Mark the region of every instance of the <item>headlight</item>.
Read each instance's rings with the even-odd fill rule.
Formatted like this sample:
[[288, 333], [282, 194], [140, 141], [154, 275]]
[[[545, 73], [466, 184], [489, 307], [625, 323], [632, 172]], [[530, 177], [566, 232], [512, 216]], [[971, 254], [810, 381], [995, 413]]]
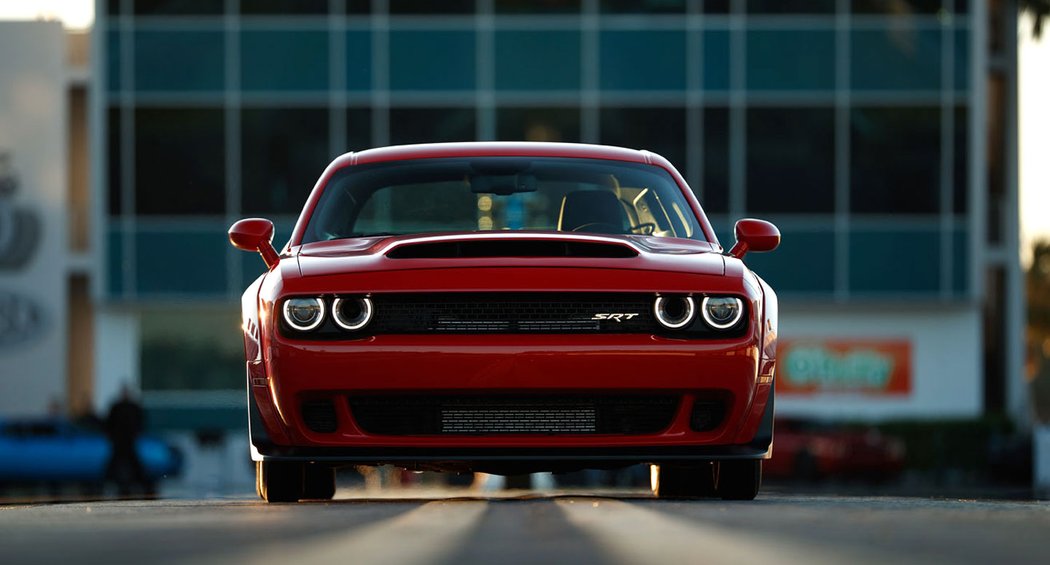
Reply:
[[703, 317], [706, 323], [713, 328], [718, 329], [727, 329], [736, 325], [741, 319], [743, 312], [743, 303], [739, 298], [731, 297], [705, 297], [701, 308]]
[[285, 322], [291, 327], [299, 331], [310, 331], [318, 327], [323, 322], [325, 314], [325, 305], [323, 300], [319, 298], [290, 298], [285, 301], [282, 309]]
[[333, 304], [333, 318], [337, 325], [342, 328], [349, 331], [354, 331], [359, 330], [367, 325], [371, 320], [373, 313], [373, 306], [371, 300], [365, 296], [361, 298], [336, 298]]
[[654, 313], [656, 318], [660, 324], [669, 329], [678, 329], [684, 327], [692, 322], [695, 314], [695, 304], [693, 298], [689, 296], [658, 296], [655, 301], [654, 306]]

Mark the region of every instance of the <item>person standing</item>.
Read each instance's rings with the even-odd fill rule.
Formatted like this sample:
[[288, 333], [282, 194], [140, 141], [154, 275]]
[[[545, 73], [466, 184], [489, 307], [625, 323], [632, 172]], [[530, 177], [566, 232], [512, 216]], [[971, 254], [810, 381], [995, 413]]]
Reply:
[[139, 485], [147, 495], [155, 495], [155, 488], [144, 469], [137, 450], [137, 440], [144, 427], [144, 413], [142, 407], [134, 398], [128, 385], [124, 384], [121, 390], [121, 396], [110, 408], [106, 422], [106, 430], [111, 446], [111, 455], [106, 474], [107, 480], [117, 482], [118, 492], [121, 496], [131, 495], [133, 485]]

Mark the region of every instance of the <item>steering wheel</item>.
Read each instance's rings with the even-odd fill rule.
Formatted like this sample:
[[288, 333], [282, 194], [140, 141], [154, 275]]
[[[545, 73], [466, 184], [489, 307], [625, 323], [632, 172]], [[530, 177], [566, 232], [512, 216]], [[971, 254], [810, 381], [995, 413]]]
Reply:
[[642, 235], [652, 235], [656, 230], [658, 226], [654, 223], [648, 222], [646, 223], [642, 223], [638, 225], [630, 228], [630, 232]]
[[571, 230], [573, 232], [586, 232], [608, 234], [623, 234], [623, 227], [621, 226], [606, 222], [590, 222], [576, 227]]

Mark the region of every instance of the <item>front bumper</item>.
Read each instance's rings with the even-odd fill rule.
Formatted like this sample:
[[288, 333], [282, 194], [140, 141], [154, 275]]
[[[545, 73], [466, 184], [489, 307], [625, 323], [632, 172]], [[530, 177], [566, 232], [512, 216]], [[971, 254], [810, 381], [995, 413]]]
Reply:
[[[361, 340], [338, 342], [295, 341], [273, 336], [265, 363], [249, 367], [249, 400], [253, 413], [252, 431], [253, 457], [257, 460], [300, 460], [368, 464], [391, 463], [409, 467], [414, 463], [459, 461], [474, 468], [496, 464], [588, 461], [605, 464], [768, 457], [772, 431], [772, 382], [759, 376], [760, 352], [754, 332], [740, 339], [712, 341], [673, 339], [649, 335], [585, 335], [377, 336]], [[628, 435], [608, 434], [511, 434], [398, 436], [367, 434], [356, 422], [346, 400], [352, 394], [395, 394], [410, 392], [416, 394], [579, 394], [669, 393], [682, 397], [670, 426], [657, 433]], [[725, 416], [716, 428], [702, 432], [691, 429], [689, 419], [693, 399], [714, 394], [726, 398]], [[332, 399], [338, 424], [334, 432], [318, 433], [305, 426], [301, 410], [304, 400]]]

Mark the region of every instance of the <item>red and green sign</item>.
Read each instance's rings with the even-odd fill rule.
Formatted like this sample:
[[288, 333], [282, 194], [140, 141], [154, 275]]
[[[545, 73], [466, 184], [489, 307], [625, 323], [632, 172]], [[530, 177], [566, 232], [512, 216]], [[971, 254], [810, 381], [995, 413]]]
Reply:
[[808, 340], [781, 340], [778, 345], [778, 369], [777, 392], [787, 394], [842, 393], [858, 393], [868, 395], [903, 395], [911, 392], [911, 343], [906, 339], [812, 339]]

